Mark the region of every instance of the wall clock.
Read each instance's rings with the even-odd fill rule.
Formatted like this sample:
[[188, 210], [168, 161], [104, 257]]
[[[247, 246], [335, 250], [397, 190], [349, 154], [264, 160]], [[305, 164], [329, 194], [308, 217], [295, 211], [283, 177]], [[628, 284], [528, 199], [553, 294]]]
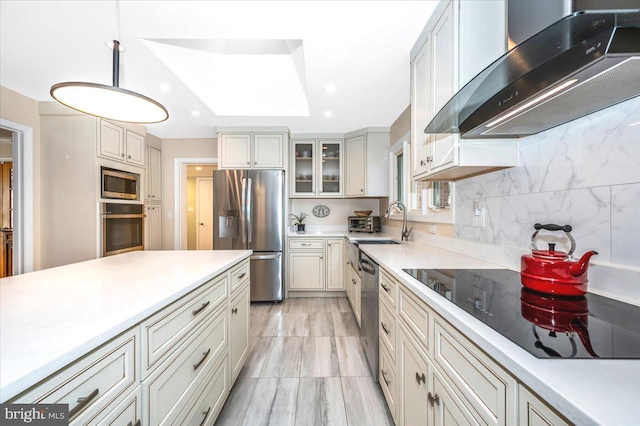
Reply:
[[318, 205], [313, 208], [312, 212], [314, 216], [321, 218], [327, 217], [330, 214], [330, 210], [327, 206], [323, 205]]

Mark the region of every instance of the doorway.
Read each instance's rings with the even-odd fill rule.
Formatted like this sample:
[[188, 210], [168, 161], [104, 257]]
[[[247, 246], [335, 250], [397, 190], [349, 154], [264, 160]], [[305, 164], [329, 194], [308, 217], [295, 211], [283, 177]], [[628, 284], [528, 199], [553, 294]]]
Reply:
[[0, 206], [1, 210], [0, 217], [0, 279], [14, 275], [13, 264], [13, 253], [14, 191], [13, 168], [13, 132], [8, 129], [0, 128]]
[[217, 165], [207, 164], [189, 164], [187, 167], [187, 203], [186, 210], [187, 232], [187, 250], [213, 250], [213, 181], [212, 179], [213, 171], [217, 170]]

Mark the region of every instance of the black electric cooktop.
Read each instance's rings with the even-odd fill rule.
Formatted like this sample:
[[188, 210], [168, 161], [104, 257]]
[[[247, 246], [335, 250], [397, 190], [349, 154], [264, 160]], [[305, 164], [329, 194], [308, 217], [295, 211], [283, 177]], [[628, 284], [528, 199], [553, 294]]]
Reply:
[[519, 272], [504, 269], [454, 270], [419, 269], [403, 269], [409, 274], [433, 290], [538, 358], [615, 359], [640, 359], [640, 307], [589, 293], [582, 297], [566, 297], [552, 296], [528, 290], [522, 286]]

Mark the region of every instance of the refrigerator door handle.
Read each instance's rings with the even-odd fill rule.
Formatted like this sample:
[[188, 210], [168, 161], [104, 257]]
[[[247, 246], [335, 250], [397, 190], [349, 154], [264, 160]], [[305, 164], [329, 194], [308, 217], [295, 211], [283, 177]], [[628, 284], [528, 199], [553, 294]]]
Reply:
[[250, 256], [250, 260], [271, 260], [280, 258], [281, 254], [282, 253], [275, 253], [277, 254], [261, 255], [254, 255]]
[[242, 178], [241, 201], [241, 222], [240, 224], [241, 228], [241, 232], [242, 242], [245, 243], [247, 239], [246, 234], [246, 229], [247, 207], [246, 199], [247, 189], [247, 178]]
[[247, 183], [246, 198], [246, 217], [245, 217], [247, 232], [247, 237], [248, 243], [252, 243], [252, 183], [252, 178], [246, 178]]

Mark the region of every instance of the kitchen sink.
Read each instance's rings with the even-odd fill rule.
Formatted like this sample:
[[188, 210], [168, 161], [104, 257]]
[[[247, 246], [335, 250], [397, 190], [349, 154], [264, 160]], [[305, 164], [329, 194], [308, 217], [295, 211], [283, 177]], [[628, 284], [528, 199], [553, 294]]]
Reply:
[[366, 239], [368, 240], [357, 240], [354, 242], [358, 245], [365, 244], [395, 244], [400, 244], [402, 243], [392, 240], [372, 240]]

